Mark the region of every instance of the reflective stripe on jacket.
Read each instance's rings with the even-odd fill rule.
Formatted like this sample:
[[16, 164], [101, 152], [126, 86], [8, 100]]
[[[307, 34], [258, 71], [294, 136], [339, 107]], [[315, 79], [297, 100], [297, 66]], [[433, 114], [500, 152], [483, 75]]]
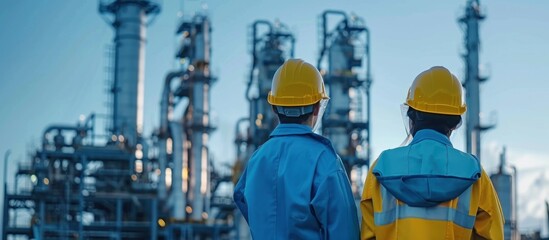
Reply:
[[362, 220], [361, 235], [363, 239], [375, 239], [379, 240], [392, 239], [406, 240], [411, 239], [478, 239], [503, 239], [503, 216], [498, 198], [489, 178], [476, 158], [453, 148], [447, 137], [433, 130], [421, 130], [416, 133], [413, 141], [407, 146], [384, 151], [369, 172], [366, 181], [361, 202]]
[[249, 224], [253, 239], [359, 239], [359, 228], [357, 212], [348, 179], [340, 159], [335, 152], [329, 140], [312, 132], [310, 127], [298, 124], [280, 124], [272, 133], [270, 139], [257, 150], [249, 161], [245, 171], [235, 187], [234, 196], [235, 203]]

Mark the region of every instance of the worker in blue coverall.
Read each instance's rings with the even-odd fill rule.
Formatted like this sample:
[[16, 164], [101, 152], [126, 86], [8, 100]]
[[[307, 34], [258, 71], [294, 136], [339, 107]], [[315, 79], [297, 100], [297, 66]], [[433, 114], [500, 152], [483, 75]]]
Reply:
[[313, 132], [320, 121], [329, 98], [326, 93], [322, 77], [316, 68], [310, 64], [298, 59], [289, 59], [278, 69], [273, 78], [271, 91], [268, 96], [268, 102], [273, 106], [273, 110], [278, 116], [280, 123], [271, 134], [269, 139], [252, 156], [234, 191], [234, 201], [249, 225], [252, 237], [259, 240], [274, 239], [359, 239], [360, 235], [356, 208], [349, 181], [341, 161], [328, 139]]

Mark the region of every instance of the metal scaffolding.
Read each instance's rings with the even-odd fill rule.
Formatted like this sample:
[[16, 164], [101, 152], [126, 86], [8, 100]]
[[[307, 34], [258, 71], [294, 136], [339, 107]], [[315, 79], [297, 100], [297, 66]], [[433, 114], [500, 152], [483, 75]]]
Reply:
[[[95, 115], [91, 114], [83, 123], [75, 125], [52, 125], [44, 130], [42, 146], [34, 155], [28, 165], [20, 164], [18, 168], [14, 192], [5, 194], [4, 238], [23, 235], [28, 238], [45, 239], [156, 239], [152, 233], [156, 232], [156, 212], [157, 198], [149, 191], [152, 185], [137, 181], [137, 174], [135, 164], [138, 160], [134, 151], [127, 147], [123, 140], [109, 141], [107, 145], [94, 143]], [[16, 219], [22, 210], [32, 217], [25, 225]], [[72, 142], [66, 140], [72, 137]]]

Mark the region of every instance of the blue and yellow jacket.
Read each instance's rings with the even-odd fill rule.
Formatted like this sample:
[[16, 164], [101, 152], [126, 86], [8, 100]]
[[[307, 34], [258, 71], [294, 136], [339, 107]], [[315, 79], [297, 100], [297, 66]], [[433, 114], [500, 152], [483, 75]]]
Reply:
[[333, 148], [329, 140], [312, 132], [310, 127], [298, 124], [280, 124], [272, 133], [269, 140], [256, 151], [249, 161], [245, 171], [235, 187], [234, 196], [235, 203], [248, 223], [253, 239], [359, 239], [359, 227], [357, 213], [349, 182], [340, 159]]
[[382, 240], [389, 239], [407, 240], [412, 239], [436, 240], [445, 239], [503, 239], [503, 216], [499, 201], [490, 179], [483, 170], [478, 160], [473, 156], [455, 149], [447, 137], [433, 130], [421, 130], [416, 133], [412, 142], [407, 146], [384, 151], [369, 171], [366, 181], [361, 202], [362, 219], [361, 238]]

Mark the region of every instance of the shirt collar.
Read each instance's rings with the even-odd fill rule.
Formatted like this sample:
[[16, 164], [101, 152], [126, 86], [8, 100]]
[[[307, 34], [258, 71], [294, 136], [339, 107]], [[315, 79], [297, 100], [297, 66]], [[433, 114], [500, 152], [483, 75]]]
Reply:
[[418, 131], [417, 131], [411, 143], [409, 144], [412, 145], [418, 143], [424, 140], [433, 140], [439, 142], [448, 146], [453, 147], [453, 146], [448, 137], [434, 130], [428, 129], [423, 129]]
[[312, 130], [309, 126], [300, 124], [279, 124], [273, 131], [270, 135], [271, 137], [278, 136], [290, 135], [294, 135], [313, 134]]

